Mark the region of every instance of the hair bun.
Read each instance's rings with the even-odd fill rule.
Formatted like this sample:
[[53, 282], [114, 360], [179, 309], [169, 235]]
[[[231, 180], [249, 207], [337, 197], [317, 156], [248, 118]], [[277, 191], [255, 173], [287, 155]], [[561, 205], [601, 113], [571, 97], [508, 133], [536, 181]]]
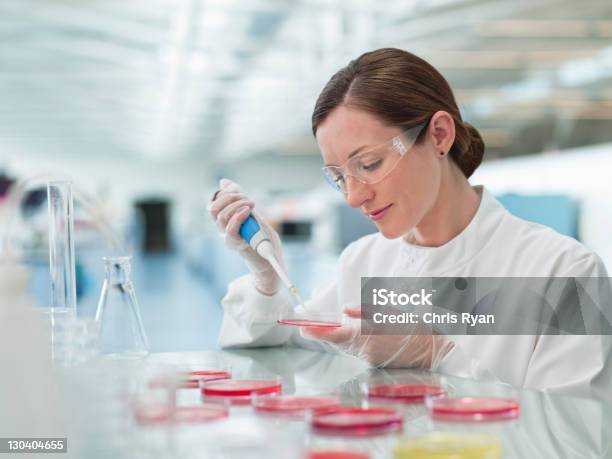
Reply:
[[465, 151], [461, 152], [460, 158], [457, 158], [462, 171], [466, 177], [470, 177], [481, 163], [484, 155], [485, 145], [481, 135], [477, 129], [469, 123], [465, 122], [462, 122], [462, 127], [466, 130], [469, 137], [469, 143]]

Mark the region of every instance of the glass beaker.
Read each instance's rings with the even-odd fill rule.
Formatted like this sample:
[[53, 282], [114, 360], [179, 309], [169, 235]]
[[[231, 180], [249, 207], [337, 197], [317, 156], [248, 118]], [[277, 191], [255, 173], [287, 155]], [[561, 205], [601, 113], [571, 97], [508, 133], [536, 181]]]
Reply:
[[100, 335], [102, 351], [105, 356], [130, 359], [147, 357], [149, 350], [149, 345], [142, 322], [135, 292], [131, 279], [131, 256], [123, 256], [119, 257], [104, 257], [105, 267], [105, 278], [97, 308], [96, 319], [100, 324]]
[[70, 316], [58, 317], [54, 314], [50, 314], [51, 336], [51, 342], [52, 360], [61, 366], [68, 367], [82, 364], [98, 357], [100, 350], [99, 337], [100, 323], [90, 318], [79, 318]]

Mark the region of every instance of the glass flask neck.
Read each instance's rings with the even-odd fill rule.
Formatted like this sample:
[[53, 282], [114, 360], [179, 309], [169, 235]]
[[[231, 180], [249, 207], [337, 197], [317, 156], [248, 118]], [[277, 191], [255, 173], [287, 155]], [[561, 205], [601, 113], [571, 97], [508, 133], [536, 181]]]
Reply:
[[120, 257], [104, 257], [105, 267], [105, 277], [111, 285], [123, 285], [131, 283], [131, 256], [124, 256]]

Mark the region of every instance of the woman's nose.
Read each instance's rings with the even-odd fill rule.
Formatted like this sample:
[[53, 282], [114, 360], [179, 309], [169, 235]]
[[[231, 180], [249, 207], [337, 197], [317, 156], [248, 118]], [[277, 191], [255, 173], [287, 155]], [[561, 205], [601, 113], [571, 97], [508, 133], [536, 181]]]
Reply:
[[369, 186], [369, 185], [361, 183], [360, 181], [349, 175], [346, 179], [346, 192], [345, 197], [348, 204], [351, 208], [359, 208], [364, 202], [372, 197], [372, 191]]

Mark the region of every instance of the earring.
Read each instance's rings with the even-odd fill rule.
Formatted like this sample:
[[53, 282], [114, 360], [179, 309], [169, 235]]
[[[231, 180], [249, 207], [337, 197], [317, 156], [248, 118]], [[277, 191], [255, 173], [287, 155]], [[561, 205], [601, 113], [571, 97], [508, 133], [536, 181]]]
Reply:
[[439, 155], [441, 156], [445, 156], [446, 153], [444, 151], [440, 151]]

